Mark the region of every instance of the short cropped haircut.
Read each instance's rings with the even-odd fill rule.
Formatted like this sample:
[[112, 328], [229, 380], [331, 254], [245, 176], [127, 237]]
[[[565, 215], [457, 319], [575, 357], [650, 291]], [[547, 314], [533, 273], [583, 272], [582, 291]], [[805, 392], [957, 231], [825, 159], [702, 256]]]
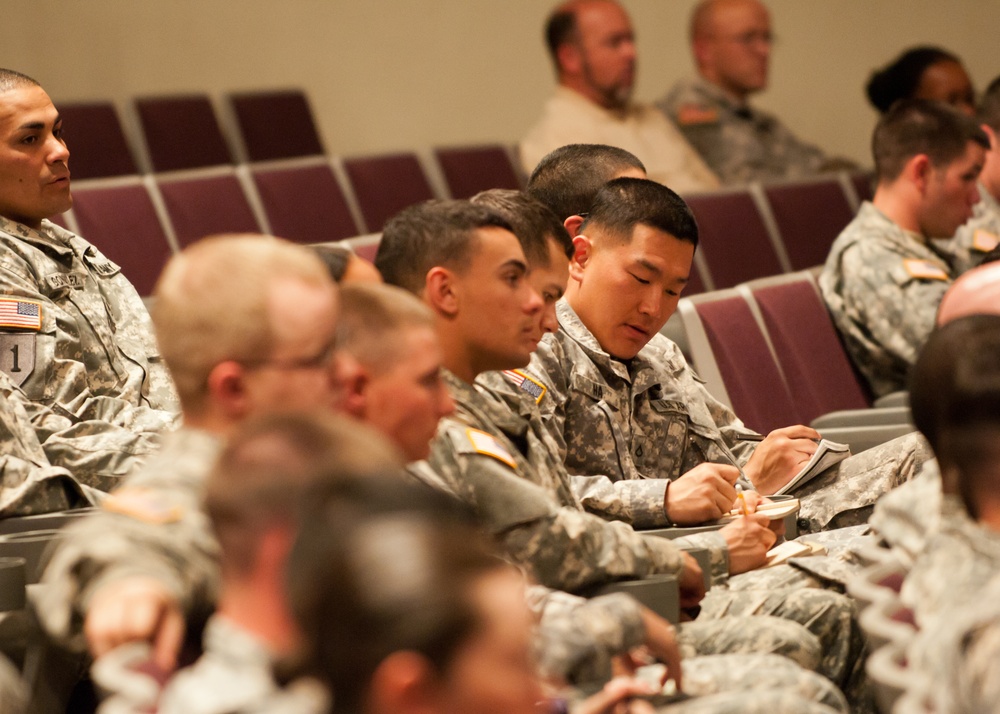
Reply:
[[693, 214], [681, 197], [669, 188], [651, 180], [632, 178], [620, 178], [608, 182], [598, 191], [589, 215], [579, 230], [584, 234], [589, 226], [599, 226], [606, 235], [625, 243], [629, 243], [636, 225], [645, 225], [664, 232], [682, 241], [698, 246], [698, 228]]
[[913, 97], [921, 81], [923, 74], [930, 66], [943, 62], [962, 63], [956, 55], [938, 47], [922, 46], [905, 51], [891, 63], [882, 69], [873, 73], [866, 86], [866, 94], [872, 105], [881, 113], [887, 112], [895, 102]]
[[327, 267], [332, 279], [339, 284], [342, 280], [346, 272], [353, 253], [348, 247], [339, 245], [312, 245], [312, 249]]
[[0, 93], [27, 86], [41, 86], [38, 82], [30, 77], [14, 70], [0, 68]]
[[989, 149], [989, 139], [975, 120], [944, 104], [930, 101], [909, 99], [900, 101], [881, 117], [873, 133], [872, 148], [877, 178], [881, 182], [889, 182], [899, 177], [907, 161], [920, 154], [926, 154], [935, 168], [944, 168], [963, 155], [970, 141]]
[[206, 482], [206, 508], [221, 548], [223, 570], [234, 573], [249, 573], [254, 565], [260, 534], [272, 525], [294, 525], [309, 492], [348, 478], [393, 473], [403, 482], [402, 457], [383, 437], [358, 421], [332, 413], [266, 415], [248, 419], [234, 433]]
[[496, 227], [514, 233], [509, 223], [492, 209], [466, 201], [451, 200], [424, 202], [405, 209], [385, 224], [375, 263], [387, 284], [399, 286], [419, 296], [424, 289], [427, 273], [436, 266], [447, 267], [459, 273], [467, 270], [478, 248], [477, 230]]
[[550, 261], [548, 249], [548, 241], [555, 241], [561, 248], [567, 258], [572, 258], [574, 251], [573, 244], [568, 232], [557, 216], [544, 204], [521, 191], [504, 189], [492, 189], [478, 194], [471, 199], [474, 204], [487, 206], [502, 215], [510, 224], [521, 245], [529, 266], [549, 267]]
[[269, 356], [274, 348], [273, 318], [269, 311], [271, 285], [291, 279], [330, 290], [334, 301], [336, 288], [321, 260], [310, 249], [270, 236], [243, 234], [212, 236], [190, 245], [168, 262], [154, 289], [155, 301], [151, 313], [160, 350], [175, 382], [183, 409], [198, 411], [205, 403], [209, 375], [216, 365], [227, 360], [257, 359]]
[[599, 188], [626, 170], [635, 169], [646, 172], [645, 166], [639, 159], [626, 150], [611, 146], [598, 144], [571, 144], [556, 149], [545, 156], [532, 172], [527, 185], [527, 193], [545, 204], [562, 220], [574, 215], [581, 215], [587, 213]]
[[989, 85], [982, 96], [977, 109], [977, 118], [981, 124], [985, 124], [991, 128], [995, 132], [1000, 133], [1000, 75], [989, 84]]
[[373, 284], [356, 284], [344, 286], [341, 291], [340, 313], [338, 320], [338, 346], [359, 361], [364, 367], [377, 374], [389, 369], [409, 356], [400, 352], [400, 340], [405, 330], [417, 328], [434, 329], [433, 314], [428, 307], [412, 294], [399, 287]]

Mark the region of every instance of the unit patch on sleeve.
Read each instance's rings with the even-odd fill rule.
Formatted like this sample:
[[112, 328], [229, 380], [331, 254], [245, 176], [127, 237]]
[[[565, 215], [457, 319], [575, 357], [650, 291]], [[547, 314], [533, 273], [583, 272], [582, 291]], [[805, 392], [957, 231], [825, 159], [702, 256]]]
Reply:
[[931, 261], [914, 259], [909, 259], [902, 261], [907, 272], [912, 278], [935, 280], [949, 281], [950, 277], [946, 271], [940, 266]]
[[485, 432], [471, 428], [467, 428], [466, 433], [472, 446], [476, 453], [493, 457], [513, 469], [517, 468], [516, 463], [510, 453], [491, 435]]
[[546, 392], [546, 387], [520, 370], [504, 370], [503, 375], [520, 389], [528, 394], [535, 400], [536, 404], [541, 402]]

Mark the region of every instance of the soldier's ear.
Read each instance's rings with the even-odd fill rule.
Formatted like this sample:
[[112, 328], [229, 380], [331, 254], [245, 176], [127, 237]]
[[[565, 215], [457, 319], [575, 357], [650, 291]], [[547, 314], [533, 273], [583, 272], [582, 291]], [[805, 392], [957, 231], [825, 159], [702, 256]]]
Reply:
[[229, 419], [239, 419], [245, 417], [250, 411], [250, 399], [245, 379], [246, 374], [244, 366], [233, 360], [228, 360], [218, 364], [210, 371], [207, 382], [207, 388], [211, 405], [219, 414]]
[[933, 166], [929, 156], [925, 154], [919, 154], [910, 158], [904, 166], [903, 172], [906, 177], [923, 193], [926, 188], [928, 181], [933, 170]]
[[454, 273], [445, 267], [436, 266], [429, 271], [425, 280], [424, 300], [437, 314], [447, 317], [453, 317], [457, 314], [459, 307], [459, 297]]
[[584, 272], [593, 255], [593, 244], [590, 238], [584, 235], [578, 235], [573, 238], [574, 254], [570, 262], [570, 278], [579, 282], [582, 280]]
[[379, 663], [370, 680], [369, 699], [372, 704], [372, 711], [389, 711], [401, 714], [420, 714], [434, 710], [437, 703], [438, 679], [430, 662], [421, 654], [411, 651], [404, 650], [392, 653]]
[[574, 215], [567, 218], [563, 224], [572, 239], [578, 235], [580, 228], [584, 221], [583, 217], [578, 215]]

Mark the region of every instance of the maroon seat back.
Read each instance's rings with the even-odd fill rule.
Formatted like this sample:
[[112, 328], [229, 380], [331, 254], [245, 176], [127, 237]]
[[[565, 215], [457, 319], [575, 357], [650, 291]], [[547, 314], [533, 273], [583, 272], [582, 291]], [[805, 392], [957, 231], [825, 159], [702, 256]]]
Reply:
[[138, 98], [135, 102], [153, 169], [158, 172], [232, 164], [233, 159], [222, 133], [210, 100], [207, 95]]
[[497, 188], [504, 189], [519, 189], [523, 187], [506, 149], [500, 145], [439, 148], [434, 151], [443, 173], [451, 196], [457, 199], [467, 199], [481, 191]]
[[262, 229], [237, 178], [232, 173], [165, 181], [161, 178], [156, 181], [180, 247], [206, 236], [219, 233], [257, 233]]
[[824, 263], [832, 243], [847, 224], [853, 219], [854, 213], [841, 185], [836, 178], [820, 181], [767, 185], [764, 190], [786, 252], [793, 270], [801, 270]]
[[415, 154], [411, 153], [396, 154], [349, 158], [344, 160], [344, 167], [357, 200], [368, 231], [380, 231], [387, 220], [404, 208], [416, 203], [434, 198], [434, 192]]
[[136, 174], [138, 170], [114, 106], [110, 101], [80, 103], [61, 103], [58, 108], [63, 124], [63, 135], [70, 152], [70, 166], [73, 180], [122, 176]]
[[341, 240], [361, 233], [351, 213], [343, 191], [329, 165], [325, 163], [281, 168], [252, 167], [250, 171], [273, 234], [300, 243], [314, 243]]
[[231, 95], [230, 100], [240, 131], [249, 161], [256, 162], [278, 159], [317, 155], [322, 155], [324, 151], [307, 98], [302, 91], [290, 89], [263, 92], [241, 93]]

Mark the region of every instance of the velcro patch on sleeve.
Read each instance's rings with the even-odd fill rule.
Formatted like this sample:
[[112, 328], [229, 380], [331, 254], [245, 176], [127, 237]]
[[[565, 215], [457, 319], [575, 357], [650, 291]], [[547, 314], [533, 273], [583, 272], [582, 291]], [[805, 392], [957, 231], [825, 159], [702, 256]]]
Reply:
[[535, 400], [536, 404], [540, 404], [545, 395], [547, 388], [539, 382], [520, 370], [504, 370], [503, 375], [522, 391], [528, 394]]
[[914, 259], [908, 259], [903, 261], [906, 270], [910, 277], [919, 279], [948, 281], [951, 279], [948, 273], [942, 267], [931, 261]]
[[485, 432], [471, 428], [467, 428], [466, 433], [474, 452], [480, 454], [492, 457], [500, 461], [513, 469], [517, 468], [516, 462], [510, 453], [491, 435]]
[[0, 328], [12, 328], [39, 331], [42, 327], [42, 306], [40, 302], [11, 297], [1, 297], [0, 302]]
[[719, 121], [719, 114], [716, 109], [695, 104], [684, 104], [678, 110], [676, 116], [677, 123], [681, 125], [689, 125], [715, 123]]
[[146, 489], [133, 488], [119, 491], [114, 493], [104, 500], [101, 505], [106, 510], [124, 515], [134, 519], [152, 524], [159, 525], [177, 522], [181, 519], [182, 511], [178, 506], [166, 502], [162, 495]]
[[986, 253], [992, 251], [1000, 241], [1000, 237], [993, 233], [984, 229], [978, 229], [974, 232], [973, 239], [973, 248], [978, 251]]

